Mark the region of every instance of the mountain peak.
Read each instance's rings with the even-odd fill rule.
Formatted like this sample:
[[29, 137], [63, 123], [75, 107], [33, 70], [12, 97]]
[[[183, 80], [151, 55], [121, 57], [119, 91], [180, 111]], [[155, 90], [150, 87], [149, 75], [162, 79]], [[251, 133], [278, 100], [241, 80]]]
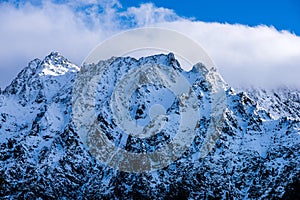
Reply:
[[63, 92], [70, 93], [72, 86], [72, 82], [76, 76], [77, 72], [79, 71], [79, 67], [69, 61], [57, 52], [52, 52], [42, 60], [38, 59], [35, 59], [29, 62], [28, 66], [23, 69], [12, 82], [2, 93], [5, 96], [12, 97], [11, 101], [16, 101], [16, 103], [25, 106], [34, 102], [52, 102], [54, 97], [59, 96], [59, 93]]
[[40, 75], [44, 75], [57, 76], [63, 75], [68, 72], [75, 72], [79, 71], [79, 67], [73, 64], [57, 52], [52, 52], [47, 56], [46, 56], [44, 60], [41, 63], [41, 69], [39, 73]]
[[[57, 198], [68, 199], [80, 198], [87, 199], [245, 199], [276, 199], [280, 198], [300, 199], [296, 193], [299, 183], [300, 136], [299, 107], [300, 99], [299, 92], [279, 92], [270, 94], [251, 92], [249, 96], [242, 92], [236, 93], [232, 88], [224, 86], [225, 108], [220, 134], [216, 137], [210, 137], [210, 127], [219, 125], [211, 113], [216, 111], [219, 105], [213, 103], [211, 84], [215, 83], [222, 86], [223, 82], [219, 74], [213, 69], [207, 69], [203, 64], [197, 64], [190, 72], [183, 71], [173, 54], [144, 57], [138, 60], [129, 57], [121, 58], [114, 58], [94, 64], [86, 64], [80, 69], [56, 52], [52, 52], [42, 60], [36, 59], [30, 62], [0, 96], [0, 196], [6, 198], [53, 199]], [[123, 157], [118, 153], [125, 150], [130, 153], [137, 154], [159, 151], [174, 140], [182, 122], [188, 123], [194, 119], [198, 120], [194, 130], [196, 135], [184, 154], [164, 168], [142, 173], [125, 173], [109, 166], [95, 157], [84, 143], [79, 133], [85, 128], [90, 135], [93, 126], [102, 131], [108, 143], [114, 145], [119, 152], [109, 155], [112, 161]], [[185, 77], [192, 87], [189, 94], [195, 94], [196, 102], [192, 101], [192, 107], [198, 107], [200, 115], [195, 117], [189, 112], [181, 116], [181, 111], [189, 107], [180, 107], [188, 98], [177, 97], [173, 91], [156, 83], [173, 83], [166, 81], [168, 74], [151, 68], [151, 64], [164, 67], [168, 70], [170, 66]], [[156, 134], [146, 137], [138, 137], [125, 132], [119, 122], [124, 113], [129, 113], [124, 118], [134, 121], [131, 131], [135, 131], [137, 126], [148, 126], [153, 118], [163, 114], [167, 117], [164, 126], [158, 128]], [[268, 110], [283, 114], [289, 113], [295, 118], [278, 116], [278, 118], [269, 117]], [[120, 112], [121, 118], [113, 117], [112, 109], [123, 111], [121, 105], [127, 106], [129, 112]], [[208, 149], [207, 141], [213, 145], [206, 156], [200, 157], [202, 147]], [[135, 73], [143, 65], [149, 70], [142, 73]], [[75, 119], [85, 116], [79, 127]], [[91, 141], [103, 145], [98, 137]], [[98, 122], [90, 126], [86, 122], [94, 120]], [[258, 106], [260, 97], [266, 99]], [[150, 84], [139, 85], [150, 79]], [[129, 165], [133, 163], [127, 162], [120, 164]], [[84, 99], [85, 104], [81, 104], [80, 99]], [[119, 97], [119, 103], [113, 100]], [[137, 79], [139, 86], [135, 87]], [[181, 88], [181, 83], [175, 86]], [[183, 141], [188, 138], [180, 137]]]

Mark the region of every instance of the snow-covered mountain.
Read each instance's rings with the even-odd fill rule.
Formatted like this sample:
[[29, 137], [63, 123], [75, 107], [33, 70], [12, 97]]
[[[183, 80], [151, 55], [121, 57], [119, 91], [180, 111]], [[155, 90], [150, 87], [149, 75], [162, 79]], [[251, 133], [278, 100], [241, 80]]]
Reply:
[[[129, 57], [114, 58], [91, 65], [84, 65], [81, 69], [57, 53], [52, 53], [43, 60], [36, 59], [20, 72], [16, 78], [0, 95], [0, 199], [33, 199], [37, 198], [48, 199], [248, 199], [299, 199], [300, 171], [300, 91], [286, 88], [276, 90], [246, 89], [242, 92], [238, 92], [224, 83], [220, 83], [225, 96], [225, 107], [222, 117], [222, 132], [206, 156], [199, 156], [211, 122], [211, 105], [213, 101], [210, 96], [211, 84], [208, 75], [200, 75], [195, 71], [183, 72], [172, 54], [151, 56], [137, 60]], [[145, 125], [152, 119], [150, 106], [161, 104], [167, 109], [163, 113], [174, 116], [166, 122], [167, 128], [153, 136], [142, 138], [128, 136], [116, 128], [116, 122], [111, 118], [108, 104], [117, 81], [129, 70], [148, 64], [162, 65], [176, 70], [189, 80], [199, 101], [199, 121], [192, 143], [181, 157], [162, 169], [139, 173], [130, 173], [117, 170], [106, 165], [89, 152], [80, 134], [87, 128], [76, 123], [74, 104], [82, 101], [74, 100], [74, 93], [83, 95], [77, 98], [94, 99], [97, 124], [112, 142], [122, 148], [135, 153], [152, 152], [171, 142], [178, 127], [176, 121], [179, 116], [180, 101], [166, 88], [153, 85], [138, 88], [129, 99], [130, 115], [138, 125]], [[95, 87], [94, 93], [84, 90], [85, 86], [93, 83]], [[219, 77], [216, 71], [211, 70], [206, 73]], [[100, 77], [95, 82], [92, 77]], [[88, 108], [80, 113], [88, 113]], [[106, 70], [99, 72], [99, 67]]]

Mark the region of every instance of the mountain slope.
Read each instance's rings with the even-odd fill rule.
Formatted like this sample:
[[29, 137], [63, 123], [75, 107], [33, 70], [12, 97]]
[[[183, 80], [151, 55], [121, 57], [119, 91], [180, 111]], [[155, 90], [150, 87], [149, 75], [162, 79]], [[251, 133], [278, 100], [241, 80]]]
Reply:
[[[228, 198], [239, 199], [275, 199], [279, 198], [292, 199], [298, 198], [300, 170], [300, 127], [298, 105], [299, 93], [285, 90], [277, 96], [268, 96], [262, 103], [262, 92], [253, 90], [248, 94], [243, 92], [236, 93], [232, 88], [228, 88], [225, 83], [223, 89], [226, 96], [226, 106], [222, 132], [213, 149], [204, 157], [198, 156], [210, 123], [211, 99], [209, 91], [211, 87], [206, 76], [198, 76], [194, 71], [187, 73], [182, 70], [172, 54], [151, 56], [137, 60], [130, 58], [115, 58], [92, 65], [85, 65], [80, 71], [88, 73], [84, 78], [77, 67], [57, 53], [52, 53], [43, 60], [34, 59], [0, 95], [0, 196], [5, 199], [15, 198], [76, 199], [194, 199]], [[194, 82], [193, 87], [200, 103], [199, 127], [196, 131], [195, 139], [185, 153], [176, 161], [162, 169], [141, 173], [127, 173], [113, 169], [99, 161], [90, 153], [79, 135], [78, 126], [74, 123], [72, 103], [74, 83], [81, 78], [82, 89], [95, 76], [100, 78], [95, 83], [95, 93], [91, 94], [82, 90], [83, 98], [96, 97], [96, 112], [99, 124], [112, 142], [129, 151], [139, 153], [146, 151], [154, 151], [171, 142], [177, 127], [175, 122], [163, 133], [143, 140], [129, 137], [124, 142], [124, 133], [117, 131], [108, 111], [107, 98], [112, 92], [117, 80], [126, 72], [132, 68], [148, 64], [160, 64], [176, 70]], [[150, 105], [161, 104], [169, 108], [166, 113], [173, 116], [174, 120], [178, 119], [179, 102], [169, 91], [162, 87], [149, 86], [137, 89], [130, 98], [131, 117], [142, 126], [150, 120], [148, 114]], [[105, 65], [107, 70], [100, 72], [96, 69]], [[159, 99], [163, 94], [168, 96], [166, 101]], [[292, 92], [296, 98], [290, 98]]]
[[291, 89], [287, 87], [281, 87], [283, 88], [271, 89], [268, 90], [262, 89], [246, 88], [242, 90], [246, 91], [249, 96], [254, 100], [258, 102], [258, 104], [267, 109], [274, 118], [287, 117], [298, 119], [300, 118], [300, 93], [299, 89]]

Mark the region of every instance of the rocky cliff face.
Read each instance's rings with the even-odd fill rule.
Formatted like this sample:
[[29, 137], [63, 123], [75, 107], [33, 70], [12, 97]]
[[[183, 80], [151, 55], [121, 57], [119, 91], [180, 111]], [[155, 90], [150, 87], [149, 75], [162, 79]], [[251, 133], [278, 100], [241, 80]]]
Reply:
[[[236, 92], [225, 84], [221, 84], [225, 97], [225, 108], [223, 113], [221, 133], [212, 149], [204, 156], [199, 156], [211, 122], [211, 108], [212, 100], [210, 94], [211, 85], [206, 75], [198, 75], [195, 71], [183, 72], [172, 54], [152, 56], [138, 60], [131, 58], [115, 58], [100, 62], [96, 65], [85, 65], [79, 74], [79, 68], [57, 53], [52, 53], [43, 60], [34, 59], [0, 95], [0, 195], [2, 199], [20, 198], [31, 199], [40, 197], [46, 199], [176, 199], [232, 199], [299, 199], [300, 153], [299, 91], [286, 89], [271, 91], [250, 89], [245, 92]], [[97, 125], [115, 145], [133, 153], [153, 152], [171, 142], [178, 127], [177, 119], [179, 119], [180, 101], [167, 88], [150, 85], [138, 88], [128, 98], [131, 118], [139, 125], [146, 125], [157, 112], [150, 109], [152, 105], [160, 104], [166, 108], [163, 114], [172, 115], [171, 121], [166, 122], [167, 127], [154, 136], [144, 138], [132, 137], [119, 130], [110, 115], [108, 102], [117, 81], [127, 70], [148, 64], [156, 64], [165, 66], [176, 70], [189, 80], [199, 101], [199, 121], [193, 141], [182, 156], [164, 168], [140, 173], [129, 173], [114, 169], [95, 158], [90, 152], [80, 136], [82, 129], [74, 120], [74, 96], [74, 92], [79, 93], [78, 88], [91, 83], [89, 77], [102, 77], [94, 81], [95, 94], [82, 89], [82, 97], [86, 98], [91, 97], [95, 98], [95, 111], [97, 118]], [[100, 65], [105, 67], [105, 72], [97, 70]], [[81, 74], [86, 71], [85, 76]]]

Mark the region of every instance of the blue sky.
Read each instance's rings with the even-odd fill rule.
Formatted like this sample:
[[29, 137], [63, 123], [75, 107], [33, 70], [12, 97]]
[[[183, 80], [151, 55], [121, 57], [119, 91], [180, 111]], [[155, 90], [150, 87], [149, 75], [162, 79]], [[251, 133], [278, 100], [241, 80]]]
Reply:
[[260, 0], [222, 0], [184, 0], [154, 0], [150, 1], [130, 0], [25, 0], [1, 0], [0, 5], [0, 72], [0, 87], [3, 88], [9, 84], [21, 69], [25, 67], [27, 63], [35, 58], [42, 59], [52, 51], [57, 51], [74, 63], [80, 65], [92, 49], [112, 35], [131, 28], [140, 28], [151, 26], [172, 29], [186, 35], [201, 45], [210, 57], [216, 64], [225, 81], [234, 87], [244, 85], [253, 85], [265, 87], [273, 87], [283, 85], [300, 87], [300, 80], [298, 76], [300, 72], [300, 0]]
[[121, 4], [125, 7], [136, 6], [142, 3], [150, 2], [154, 3], [158, 7], [163, 7], [173, 9], [178, 15], [192, 18], [193, 17], [197, 20], [208, 22], [237, 23], [253, 26], [260, 25], [260, 24], [271, 25], [280, 30], [288, 30], [297, 34], [300, 35], [300, 0], [183, 0], [154, 0], [150, 1], [144, 0], [120, 0]]

